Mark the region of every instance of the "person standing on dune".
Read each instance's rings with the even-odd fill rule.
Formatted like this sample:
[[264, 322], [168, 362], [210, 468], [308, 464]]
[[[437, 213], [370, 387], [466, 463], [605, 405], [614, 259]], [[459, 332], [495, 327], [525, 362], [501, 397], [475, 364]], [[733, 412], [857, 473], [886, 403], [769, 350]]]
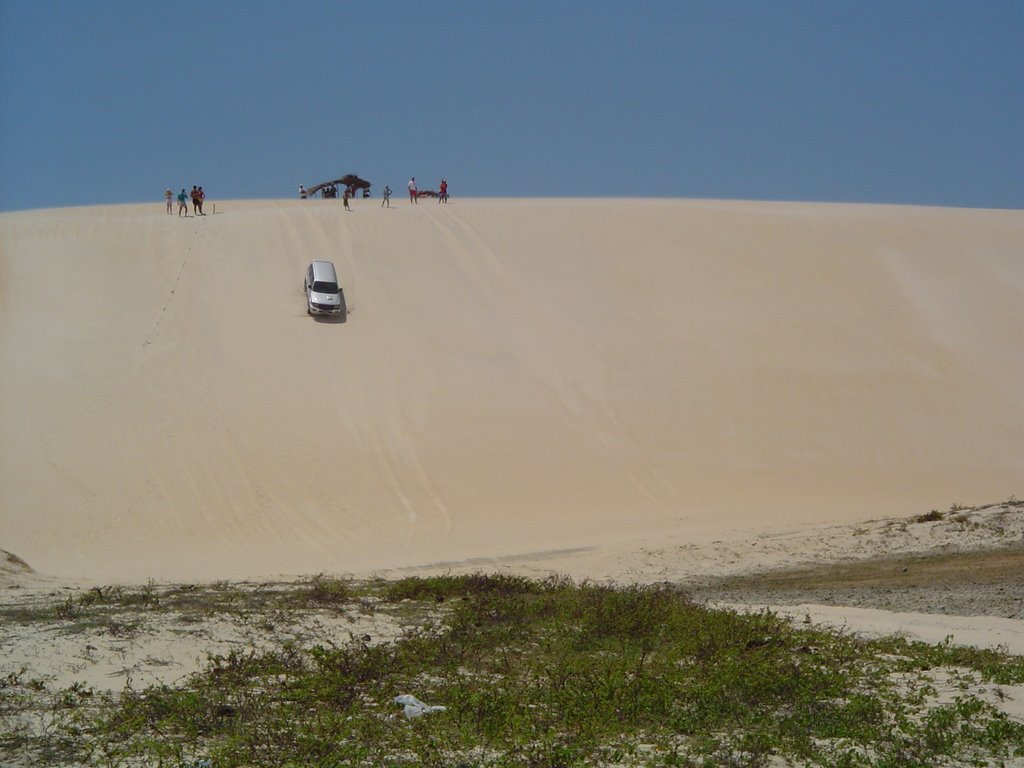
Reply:
[[180, 216], [188, 217], [187, 210], [188, 210], [187, 201], [187, 196], [184, 188], [183, 187], [177, 197], [178, 203], [178, 215]]
[[418, 192], [415, 177], [411, 177], [410, 181], [408, 183], [409, 198], [411, 203], [418, 203]]
[[383, 191], [383, 198], [382, 202], [381, 207], [390, 207], [391, 188], [386, 184]]
[[172, 204], [174, 197], [173, 193], [170, 188], [165, 189], [166, 213], [171, 215], [172, 211]]
[[448, 195], [447, 191], [448, 185], [446, 179], [442, 178], [439, 189], [439, 195], [438, 202], [446, 204], [448, 200]]

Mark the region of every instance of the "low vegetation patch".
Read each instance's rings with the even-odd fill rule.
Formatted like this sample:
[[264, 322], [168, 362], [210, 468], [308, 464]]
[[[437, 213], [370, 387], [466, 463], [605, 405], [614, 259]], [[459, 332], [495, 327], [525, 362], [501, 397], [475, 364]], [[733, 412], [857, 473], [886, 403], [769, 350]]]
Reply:
[[[748, 614], [708, 609], [674, 586], [621, 586], [477, 574], [394, 581], [350, 582], [319, 577], [287, 588], [153, 590], [146, 596], [111, 591], [73, 602], [78, 622], [90, 611], [118, 611], [118, 600], [132, 601], [133, 610], [166, 610], [172, 602], [190, 613], [251, 610], [252, 604], [382, 611], [413, 605], [433, 621], [412, 620], [398, 640], [376, 644], [363, 637], [330, 638], [307, 647], [284, 641], [270, 650], [247, 649], [210, 657], [204, 669], [177, 686], [125, 687], [116, 697], [99, 697], [83, 689], [53, 692], [44, 729], [30, 735], [17, 724], [32, 683], [14, 674], [0, 683], [0, 762], [42, 765], [272, 767], [404, 766], [476, 766], [548, 768], [583, 766], [771, 766], [782, 758], [794, 765], [897, 767], [991, 764], [1024, 756], [1024, 726], [966, 689], [952, 701], [938, 699], [930, 674], [938, 668], [955, 668], [962, 679], [1007, 686], [1024, 684], [1024, 656], [895, 640], [870, 641], [814, 627], [797, 628], [771, 612]], [[408, 718], [393, 699], [404, 693], [445, 710]]]

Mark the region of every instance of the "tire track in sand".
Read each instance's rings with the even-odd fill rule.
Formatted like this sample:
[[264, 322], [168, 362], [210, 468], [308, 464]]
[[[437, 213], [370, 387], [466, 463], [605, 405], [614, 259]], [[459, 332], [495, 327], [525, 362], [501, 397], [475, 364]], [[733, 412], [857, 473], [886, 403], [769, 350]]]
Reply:
[[[429, 510], [445, 535], [453, 529], [453, 520], [450, 508], [425, 466], [416, 444], [419, 436], [402, 425], [418, 423], [422, 420], [404, 412], [405, 399], [391, 389], [386, 393], [363, 382], [398, 382], [402, 380], [401, 372], [395, 368], [396, 360], [384, 350], [374, 350], [372, 357], [362, 359], [363, 373], [352, 376], [352, 366], [332, 366], [326, 372], [344, 427], [357, 441], [371, 461], [375, 473], [385, 485], [404, 514], [405, 536], [411, 540], [419, 529], [430, 524], [420, 516]], [[365, 282], [360, 262], [363, 255], [359, 252], [349, 215], [322, 208], [306, 211], [305, 218], [309, 225], [305, 233], [313, 233], [314, 246], [310, 258], [331, 258], [329, 254], [342, 254], [335, 257], [343, 290], [347, 285], [346, 301], [359, 296], [359, 286]], [[360, 324], [344, 329], [345, 334], [360, 335], [371, 331]], [[429, 505], [426, 510], [417, 501], [414, 489], [418, 489]], [[371, 325], [373, 317], [367, 316], [366, 323]], [[349, 311], [354, 310], [354, 303], [349, 303]], [[364, 369], [379, 367], [379, 372]]]

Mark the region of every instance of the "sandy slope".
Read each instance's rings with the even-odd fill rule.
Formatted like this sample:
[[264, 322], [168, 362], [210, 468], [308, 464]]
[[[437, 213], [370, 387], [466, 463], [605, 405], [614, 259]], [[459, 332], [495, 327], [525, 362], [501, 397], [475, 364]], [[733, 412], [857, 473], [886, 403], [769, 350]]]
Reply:
[[[646, 200], [459, 200], [381, 210], [378, 201], [357, 201], [349, 214], [336, 201], [218, 202], [216, 215], [181, 220], [153, 205], [0, 214], [0, 545], [45, 573], [103, 579], [200, 579], [327, 571], [357, 573], [416, 564], [651, 541], [701, 544], [731, 533], [797, 524], [843, 523], [1024, 494], [1024, 213], [895, 207]], [[302, 271], [312, 257], [336, 262], [352, 312], [347, 323], [317, 322], [304, 314]]]

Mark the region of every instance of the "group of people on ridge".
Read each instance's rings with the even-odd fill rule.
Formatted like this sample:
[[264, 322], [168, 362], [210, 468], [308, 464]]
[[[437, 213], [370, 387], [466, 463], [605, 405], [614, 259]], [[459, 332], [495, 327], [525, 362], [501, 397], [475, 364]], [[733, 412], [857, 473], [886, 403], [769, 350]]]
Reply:
[[[188, 202], [190, 198], [193, 208], [193, 214], [197, 216], [206, 215], [203, 211], [203, 203], [205, 199], [205, 194], [202, 187], [193, 185], [191, 192], [186, 195], [186, 190], [182, 188], [176, 199], [178, 203], [178, 213], [179, 217], [188, 217]], [[173, 193], [170, 188], [165, 189], [166, 209], [167, 214], [171, 214], [174, 197]]]
[[[188, 217], [188, 201], [191, 200], [194, 216], [206, 215], [203, 210], [205, 195], [202, 186], [193, 185], [190, 194], [183, 187], [176, 197], [178, 204], [178, 217]], [[411, 177], [407, 186], [411, 203], [418, 203], [418, 198], [422, 195], [436, 196], [438, 203], [448, 203], [448, 184], [446, 179], [442, 178], [438, 192], [419, 192], [415, 177]], [[171, 189], [165, 189], [166, 210], [167, 214], [171, 214], [175, 197]], [[390, 199], [392, 192], [390, 186], [384, 185], [382, 207], [390, 207]], [[351, 210], [349, 206], [349, 198], [355, 196], [355, 190], [346, 188], [343, 197], [344, 208]], [[299, 185], [300, 199], [307, 199], [308, 193], [304, 186]]]
[[[437, 197], [438, 203], [448, 203], [448, 184], [446, 179], [442, 178], [438, 192], [419, 192], [415, 177], [411, 177], [407, 185], [409, 193], [410, 202], [417, 203], [420, 196], [427, 195]], [[390, 201], [392, 190], [389, 185], [384, 185], [381, 206], [390, 208]], [[343, 195], [343, 204], [346, 209], [351, 210], [349, 206], [349, 199], [355, 196], [355, 190], [347, 188]], [[309, 194], [304, 185], [299, 185], [299, 193], [300, 199], [308, 199]], [[336, 191], [333, 195], [325, 188], [323, 197], [336, 197]]]
[[432, 192], [419, 192], [415, 177], [411, 177], [407, 185], [410, 201], [412, 203], [418, 204], [419, 197], [425, 194], [437, 197], [438, 203], [448, 203], [448, 185], [446, 179], [442, 178], [439, 188], [439, 190], [436, 194]]

